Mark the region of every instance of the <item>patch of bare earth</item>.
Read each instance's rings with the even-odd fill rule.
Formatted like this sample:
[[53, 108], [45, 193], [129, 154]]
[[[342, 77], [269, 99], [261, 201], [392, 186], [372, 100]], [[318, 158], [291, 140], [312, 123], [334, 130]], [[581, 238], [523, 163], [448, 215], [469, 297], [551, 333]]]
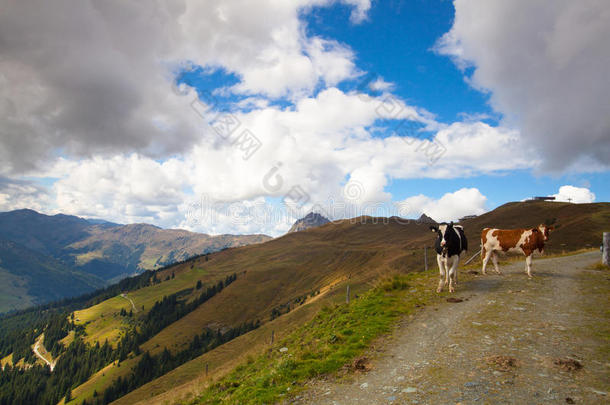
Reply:
[[599, 253], [586, 253], [574, 256], [535, 260], [533, 266], [534, 280], [527, 280], [523, 261], [502, 267], [503, 275], [472, 275], [472, 279], [460, 284], [454, 297], [464, 300], [458, 304], [443, 302], [437, 305], [423, 308], [416, 314], [402, 320], [393, 333], [367, 355], [368, 372], [362, 372], [362, 366], [352, 365], [349, 371], [334, 378], [311, 381], [305, 392], [292, 399], [291, 403], [332, 404], [382, 404], [386, 403], [417, 404], [535, 404], [553, 403], [610, 404], [610, 312], [608, 308], [610, 293], [610, 279], [608, 271], [590, 269], [591, 264], [599, 260]]

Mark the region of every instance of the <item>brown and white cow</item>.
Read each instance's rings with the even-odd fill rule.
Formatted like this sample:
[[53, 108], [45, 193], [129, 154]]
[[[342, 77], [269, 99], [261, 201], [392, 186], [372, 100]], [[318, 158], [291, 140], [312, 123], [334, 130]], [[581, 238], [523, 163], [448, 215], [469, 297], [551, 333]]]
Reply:
[[499, 274], [501, 274], [498, 267], [496, 251], [501, 251], [509, 253], [520, 253], [525, 255], [526, 259], [526, 270], [528, 277], [532, 278], [531, 269], [532, 255], [537, 249], [541, 254], [544, 249], [544, 242], [548, 240], [549, 235], [553, 227], [540, 225], [536, 228], [528, 229], [511, 229], [507, 230], [491, 228], [484, 228], [481, 235], [481, 257], [483, 262], [482, 267], [482, 273], [486, 275], [486, 266], [491, 256], [495, 270]]

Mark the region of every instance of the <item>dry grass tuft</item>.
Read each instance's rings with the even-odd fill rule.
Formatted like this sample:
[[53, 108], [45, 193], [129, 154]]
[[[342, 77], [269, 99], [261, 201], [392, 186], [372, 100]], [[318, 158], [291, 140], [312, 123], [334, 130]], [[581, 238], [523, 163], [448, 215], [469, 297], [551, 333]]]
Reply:
[[557, 358], [553, 360], [553, 364], [559, 368], [564, 371], [575, 371], [579, 370], [583, 368], [583, 365], [577, 360], [570, 358]]
[[361, 357], [356, 358], [352, 363], [350, 367], [353, 371], [367, 372], [373, 369], [372, 364], [371, 364], [369, 359], [365, 356], [361, 356]]
[[501, 355], [492, 355], [494, 356], [489, 356], [484, 359], [488, 365], [494, 366], [497, 370], [507, 372], [518, 366], [518, 361], [514, 358], [509, 356]]

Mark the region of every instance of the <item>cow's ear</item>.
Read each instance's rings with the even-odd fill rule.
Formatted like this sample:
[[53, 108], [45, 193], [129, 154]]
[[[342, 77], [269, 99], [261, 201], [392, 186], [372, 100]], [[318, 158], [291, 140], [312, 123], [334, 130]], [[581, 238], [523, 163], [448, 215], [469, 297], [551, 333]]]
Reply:
[[438, 232], [438, 228], [437, 227], [432, 225], [432, 226], [429, 227], [432, 232]]

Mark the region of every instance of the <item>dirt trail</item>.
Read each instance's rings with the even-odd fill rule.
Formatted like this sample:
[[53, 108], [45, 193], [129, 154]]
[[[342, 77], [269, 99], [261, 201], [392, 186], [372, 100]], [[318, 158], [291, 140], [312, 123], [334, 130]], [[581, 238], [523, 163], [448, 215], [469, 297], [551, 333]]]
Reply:
[[[416, 315], [403, 320], [392, 335], [380, 343], [375, 351], [367, 355], [373, 358], [373, 370], [362, 374], [351, 374], [336, 380], [312, 381], [306, 392], [294, 399], [292, 403], [333, 404], [374, 404], [395, 403], [418, 404], [514, 404], [565, 403], [595, 404], [610, 403], [610, 313], [607, 308], [610, 301], [610, 272], [586, 268], [599, 260], [599, 253], [592, 252], [573, 256], [533, 261], [534, 280], [528, 280], [524, 270], [524, 261], [502, 267], [503, 275], [476, 276], [473, 280], [461, 283], [453, 297], [466, 299], [458, 303], [444, 302], [438, 306], [426, 308]], [[582, 363], [582, 369], [570, 371], [553, 363], [557, 358]]]
[[126, 299], [130, 302], [133, 309], [134, 313], [137, 313], [138, 311], [132, 299], [127, 296], [127, 294], [123, 293], [121, 293], [120, 296]]
[[[50, 368], [51, 373], [52, 372], [55, 366], [55, 361], [51, 362], [46, 359], [43, 355], [44, 354], [48, 354], [42, 343], [42, 342], [44, 338], [44, 334], [42, 334], [35, 342], [33, 349], [34, 354], [39, 358], [45, 362]], [[42, 355], [40, 351], [42, 348]]]

